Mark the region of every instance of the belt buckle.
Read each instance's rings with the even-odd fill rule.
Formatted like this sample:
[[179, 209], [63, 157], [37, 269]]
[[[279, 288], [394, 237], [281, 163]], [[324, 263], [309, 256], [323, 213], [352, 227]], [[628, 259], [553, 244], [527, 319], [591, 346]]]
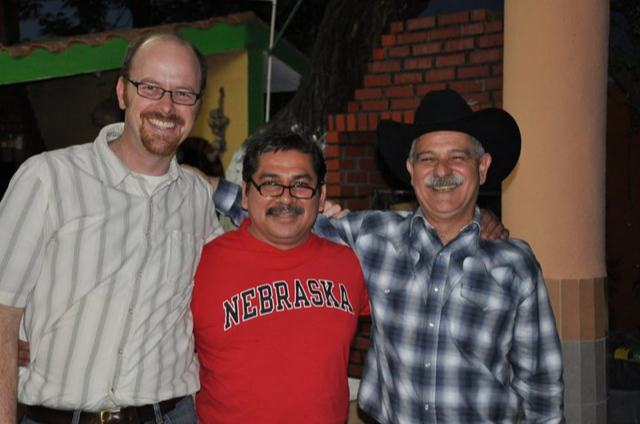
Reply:
[[115, 412], [120, 412], [122, 407], [116, 406], [113, 407], [104, 409], [99, 411], [100, 417], [100, 422], [101, 424], [105, 424], [106, 422], [104, 416], [105, 414], [109, 414]]

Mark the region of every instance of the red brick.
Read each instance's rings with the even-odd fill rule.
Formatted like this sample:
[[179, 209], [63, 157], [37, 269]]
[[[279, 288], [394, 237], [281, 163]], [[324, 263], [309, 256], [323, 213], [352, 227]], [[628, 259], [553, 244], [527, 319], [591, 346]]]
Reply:
[[433, 41], [442, 39], [459, 37], [461, 34], [461, 27], [451, 27], [453, 28], [436, 29], [429, 31], [429, 41]]
[[481, 80], [467, 80], [465, 81], [456, 81], [451, 83], [450, 88], [459, 92], [460, 93], [465, 93], [481, 91], [483, 90], [483, 85]]
[[471, 20], [474, 21], [482, 21], [487, 20], [488, 15], [487, 10], [481, 9], [482, 10], [477, 10], [471, 11]]
[[369, 197], [373, 191], [373, 187], [372, 187], [368, 184], [366, 185], [359, 185], [356, 189], [356, 195], [359, 197]]
[[449, 68], [447, 69], [442, 69], [430, 71], [426, 71], [426, 81], [429, 82], [446, 81], [455, 79], [455, 68]]
[[406, 123], [410, 124], [414, 122], [415, 116], [415, 111], [411, 110], [409, 111], [404, 111], [403, 114], [403, 122]]
[[382, 96], [382, 90], [379, 88], [368, 88], [364, 89], [356, 89], [355, 92], [355, 99], [359, 100], [363, 100], [381, 98]]
[[390, 75], [367, 75], [364, 79], [364, 83], [365, 87], [369, 87], [384, 86], [389, 85], [391, 81], [391, 79]]
[[413, 52], [413, 56], [427, 55], [438, 54], [442, 51], [442, 42], [430, 42], [432, 43], [420, 44], [414, 45], [412, 50]]
[[503, 30], [503, 22], [500, 20], [496, 20], [494, 21], [486, 22], [484, 31], [486, 35], [486, 33], [497, 32], [502, 32]]
[[357, 132], [359, 133], [355, 133], [351, 136], [352, 141], [359, 143], [374, 143], [375, 141], [375, 134], [368, 132]]
[[349, 356], [349, 363], [352, 363], [358, 365], [364, 365], [364, 356], [361, 351], [357, 350], [351, 350]]
[[347, 175], [346, 182], [349, 183], [366, 183], [368, 182], [367, 173], [365, 172], [348, 172]]
[[360, 103], [356, 101], [350, 101], [352, 102], [348, 102], [347, 109], [349, 113], [354, 113], [358, 112], [360, 107]]
[[462, 79], [484, 77], [489, 75], [489, 66], [476, 66], [472, 67], [458, 68], [457, 71], [457, 78]]
[[327, 127], [328, 131], [333, 131], [335, 128], [335, 122], [333, 114], [328, 116]]
[[351, 145], [353, 146], [348, 146], [344, 148], [344, 152], [345, 156], [350, 157], [361, 157], [366, 155], [367, 153], [367, 147], [365, 146], [357, 146]]
[[407, 23], [407, 30], [412, 31], [420, 29], [431, 28], [435, 26], [436, 22], [436, 18], [432, 16], [430, 17], [426, 17], [408, 20]]
[[472, 36], [468, 38], [458, 39], [454, 40], [450, 40], [445, 42], [444, 51], [447, 52], [451, 52], [465, 50], [470, 50], [474, 48], [475, 40]]
[[402, 122], [402, 118], [403, 114], [401, 111], [392, 111], [391, 114], [391, 119], [398, 122]]
[[387, 120], [391, 118], [391, 113], [387, 111], [385, 111], [380, 114], [380, 119], [383, 120]]
[[383, 48], [377, 48], [373, 50], [372, 58], [375, 60], [383, 60], [385, 57], [385, 49]]
[[404, 85], [402, 86], [392, 86], [385, 89], [385, 97], [389, 99], [390, 98], [395, 98], [402, 97], [400, 98], [409, 97], [413, 97], [414, 93], [413, 90], [413, 86], [409, 85]]
[[375, 159], [369, 158], [362, 158], [358, 160], [358, 169], [364, 171], [374, 171], [378, 169], [377, 162]]
[[464, 53], [456, 53], [458, 54], [442, 55], [436, 57], [436, 67], [448, 67], [460, 65], [465, 64], [466, 58]]
[[492, 49], [490, 50], [484, 50], [472, 52], [470, 54], [469, 62], [473, 64], [476, 63], [495, 62], [502, 61], [503, 51], [502, 49]]
[[469, 12], [461, 12], [449, 14], [441, 15], [438, 18], [438, 25], [441, 26], [463, 23], [469, 22], [470, 19]]
[[362, 376], [363, 371], [364, 367], [360, 365], [356, 365], [350, 364], [348, 366], [348, 376], [354, 378], [361, 378]]
[[489, 90], [491, 91], [497, 89], [501, 90], [503, 87], [503, 78], [501, 77], [494, 77], [496, 78], [491, 78], [485, 79], [484, 84], [484, 88], [485, 90]]
[[369, 64], [369, 69], [371, 73], [386, 73], [397, 72], [401, 69], [399, 61], [376, 61]]
[[367, 131], [368, 127], [367, 126], [367, 114], [363, 113], [361, 113], [357, 115], [357, 131]]
[[341, 170], [342, 170], [346, 171], [355, 169], [356, 160], [351, 158], [341, 158], [340, 160], [340, 164]]
[[388, 34], [386, 35], [382, 35], [381, 40], [381, 46], [386, 47], [392, 46], [396, 44], [397, 40], [396, 39], [396, 35], [392, 34]]
[[417, 89], [417, 94], [421, 97], [428, 93], [432, 91], [445, 89], [446, 87], [446, 83], [432, 83], [430, 84], [423, 84], [418, 86]]
[[345, 205], [345, 207], [353, 211], [355, 211], [369, 209], [369, 201], [366, 199], [348, 199], [344, 201]]
[[388, 108], [388, 101], [386, 100], [371, 100], [367, 101], [363, 101], [362, 104], [362, 110], [367, 111], [373, 111], [377, 110], [381, 111], [389, 109]]
[[331, 171], [333, 172], [328, 172], [326, 178], [328, 184], [334, 184], [341, 183], [341, 175], [339, 172]]
[[340, 147], [335, 145], [330, 145], [332, 146], [327, 146], [325, 149], [325, 157], [328, 158], [336, 157], [340, 157], [341, 151]]
[[369, 113], [368, 117], [369, 121], [368, 125], [371, 130], [373, 130], [377, 128], [378, 122], [378, 114], [376, 113]]
[[[416, 109], [419, 103], [420, 99], [416, 98], [409, 99], [403, 99], [393, 100], [391, 103], [391, 110], [394, 111], [406, 109], [412, 110]], [[399, 120], [402, 120], [402, 117], [400, 116]]]
[[404, 61], [404, 68], [407, 70], [424, 69], [428, 69], [432, 68], [433, 58], [429, 57], [424, 58], [408, 59]]
[[475, 35], [483, 34], [484, 32], [484, 23], [476, 23], [472, 24], [468, 24], [463, 26], [462, 29], [462, 35], [468, 36]]
[[340, 140], [340, 134], [342, 134], [335, 131], [327, 131], [326, 136], [327, 143], [338, 143]]
[[394, 75], [394, 84], [398, 85], [413, 84], [419, 83], [423, 82], [423, 76], [421, 72], [415, 72], [411, 73], [403, 73]]
[[393, 33], [403, 32], [404, 30], [404, 23], [401, 21], [397, 21], [395, 22], [391, 22], [390, 25], [390, 31]]
[[336, 126], [336, 130], [339, 132], [344, 132], [346, 129], [346, 119], [344, 114], [337, 114], [336, 116], [335, 114]]
[[336, 171], [340, 170], [341, 164], [339, 158], [332, 158], [326, 160], [327, 167], [327, 171]]
[[340, 185], [327, 185], [327, 197], [331, 198], [340, 197], [342, 194], [342, 186]]
[[401, 57], [406, 57], [410, 55], [411, 51], [410, 46], [406, 45], [403, 46], [393, 47], [392, 47], [388, 49], [388, 56], [392, 58]]
[[356, 189], [352, 186], [341, 186], [341, 192], [343, 197], [352, 197], [356, 195]]
[[354, 114], [348, 114], [347, 117], [347, 131], [351, 132], [356, 130], [356, 118]]
[[425, 42], [429, 40], [429, 32], [423, 31], [425, 32], [416, 32], [399, 34], [397, 38], [397, 44], [405, 44]]
[[485, 48], [498, 46], [502, 46], [504, 43], [504, 34], [500, 33], [501, 34], [496, 34], [484, 36], [479, 37], [479, 48]]
[[492, 75], [497, 76], [502, 76], [503, 74], [503, 64], [501, 63], [497, 64], [492, 65], [491, 69]]

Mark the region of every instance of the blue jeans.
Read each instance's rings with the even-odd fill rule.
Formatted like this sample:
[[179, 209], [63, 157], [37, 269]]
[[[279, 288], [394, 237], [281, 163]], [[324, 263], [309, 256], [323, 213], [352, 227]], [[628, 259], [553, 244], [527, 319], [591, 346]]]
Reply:
[[[159, 420], [149, 421], [140, 424], [197, 424], [198, 422], [195, 412], [194, 403], [192, 396], [188, 396], [178, 403], [175, 408]], [[22, 419], [21, 424], [40, 424], [25, 417]], [[77, 424], [77, 420], [75, 420], [68, 424]]]

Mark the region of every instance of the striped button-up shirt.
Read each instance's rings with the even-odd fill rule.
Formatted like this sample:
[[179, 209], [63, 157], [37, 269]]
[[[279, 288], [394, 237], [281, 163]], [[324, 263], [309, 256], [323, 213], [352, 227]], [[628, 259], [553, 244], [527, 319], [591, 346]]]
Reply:
[[104, 128], [94, 143], [67, 148], [32, 157], [22, 165], [12, 180], [0, 206], [0, 303], [24, 308], [22, 332], [30, 342], [31, 364], [21, 370], [19, 378], [19, 400], [24, 403], [62, 409], [96, 410], [116, 405], [141, 405], [194, 393], [199, 387], [192, 333], [192, 319], [189, 308], [193, 278], [203, 244], [221, 233], [213, 205], [210, 184], [179, 167], [174, 158], [164, 179], [152, 189], [143, 176], [131, 172], [108, 147], [108, 142], [118, 137], [124, 128], [121, 123]]
[[[413, 214], [376, 211], [350, 214], [339, 220], [329, 220], [319, 217], [314, 230], [320, 235], [351, 246], [359, 257], [369, 293], [373, 324], [370, 349], [359, 393], [359, 405], [381, 423], [515, 423], [520, 410], [526, 422], [564, 423], [563, 407], [562, 354], [553, 314], [539, 266], [528, 245], [517, 239], [489, 241], [480, 238], [479, 212], [454, 240], [443, 246], [435, 230], [418, 210]], [[222, 183], [214, 197], [220, 210], [235, 217], [240, 213], [238, 189]]]

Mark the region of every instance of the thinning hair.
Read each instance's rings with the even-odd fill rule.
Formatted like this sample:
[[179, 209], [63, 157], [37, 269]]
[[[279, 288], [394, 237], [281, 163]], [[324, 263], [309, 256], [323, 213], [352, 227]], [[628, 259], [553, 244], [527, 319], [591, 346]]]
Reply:
[[175, 41], [179, 44], [189, 47], [193, 52], [197, 58], [199, 65], [201, 82], [199, 91], [199, 95], [203, 93], [206, 87], [207, 79], [207, 64], [204, 56], [193, 44], [177, 33], [168, 31], [150, 31], [152, 32], [147, 32], [131, 41], [128, 46], [124, 59], [121, 73], [123, 77], [130, 77], [131, 68], [136, 54], [142, 45], [151, 40], [157, 38], [165, 38]]

